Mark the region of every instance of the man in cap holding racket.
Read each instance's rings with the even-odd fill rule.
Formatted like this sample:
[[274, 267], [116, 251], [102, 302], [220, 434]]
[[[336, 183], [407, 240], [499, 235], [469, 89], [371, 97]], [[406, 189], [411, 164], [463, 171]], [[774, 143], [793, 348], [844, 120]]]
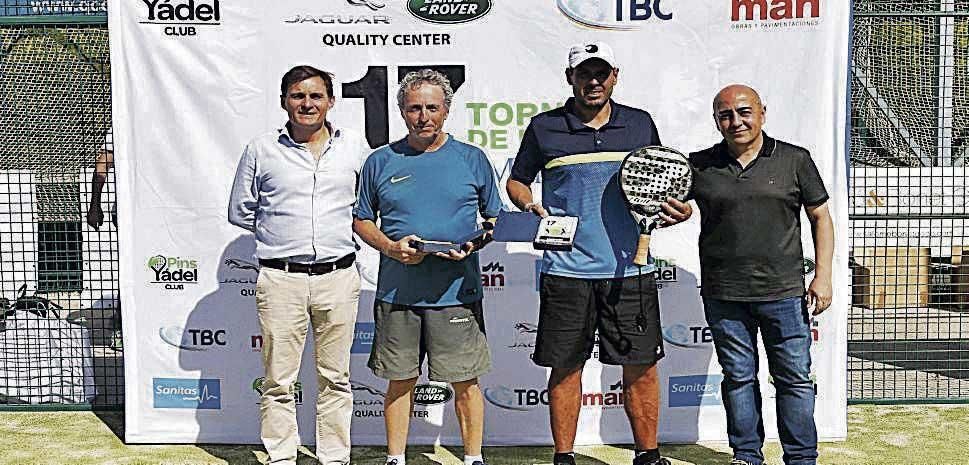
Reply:
[[[669, 464], [659, 453], [657, 439], [659, 407], [659, 382], [655, 363], [664, 356], [653, 264], [641, 267], [633, 263], [639, 237], [639, 228], [626, 205], [617, 181], [620, 164], [627, 153], [640, 147], [660, 144], [658, 133], [649, 113], [610, 100], [620, 70], [610, 46], [599, 41], [574, 45], [570, 50], [566, 78], [574, 94], [562, 107], [535, 116], [527, 127], [507, 185], [508, 194], [519, 209], [541, 215], [577, 216], [579, 221], [571, 252], [545, 252], [541, 276], [539, 325], [533, 362], [553, 369], [548, 383], [551, 427], [555, 448], [554, 464], [575, 464], [573, 449], [582, 394], [581, 378], [584, 362], [590, 358], [598, 330], [600, 362], [623, 366], [624, 405], [636, 443], [635, 465]], [[661, 219], [668, 225], [684, 221], [693, 213], [688, 205], [674, 200], [664, 204]], [[542, 205], [533, 201], [530, 185], [540, 172], [543, 177]]]
[[[484, 465], [481, 453], [484, 417], [483, 395], [477, 378], [491, 370], [491, 363], [482, 310], [482, 287], [477, 250], [485, 243], [477, 241], [462, 243], [467, 237], [485, 238], [478, 228], [478, 217], [494, 219], [502, 207], [493, 169], [483, 150], [456, 140], [443, 129], [454, 93], [449, 78], [437, 70], [425, 69], [408, 73], [401, 82], [396, 98], [409, 135], [377, 150], [368, 159], [362, 169], [353, 229], [366, 242], [382, 253], [374, 306], [375, 333], [368, 365], [376, 376], [389, 380], [384, 406], [388, 465], [405, 465], [405, 451], [414, 398], [414, 389], [426, 355], [429, 380], [450, 383], [455, 392], [455, 409], [463, 441], [465, 465]], [[432, 253], [419, 249], [417, 242], [431, 241], [458, 242], [457, 247]]]
[[[817, 168], [807, 150], [770, 137], [762, 131], [767, 111], [755, 89], [742, 85], [731, 85], [721, 90], [713, 100], [714, 120], [723, 139], [719, 144], [689, 156], [695, 170], [693, 195], [701, 212], [700, 252], [702, 294], [706, 318], [712, 331], [717, 356], [724, 373], [722, 392], [728, 423], [728, 438], [734, 454], [733, 465], [760, 465], [763, 461], [764, 429], [758, 380], [757, 334], [760, 329], [776, 393], [777, 425], [787, 465], [817, 463], [817, 433], [813, 417], [816, 390], [810, 377], [810, 313], [817, 316], [832, 303], [831, 269], [834, 231], [827, 205], [828, 195]], [[813, 280], [805, 290], [800, 222], [801, 208], [805, 209], [812, 228], [817, 265]]]

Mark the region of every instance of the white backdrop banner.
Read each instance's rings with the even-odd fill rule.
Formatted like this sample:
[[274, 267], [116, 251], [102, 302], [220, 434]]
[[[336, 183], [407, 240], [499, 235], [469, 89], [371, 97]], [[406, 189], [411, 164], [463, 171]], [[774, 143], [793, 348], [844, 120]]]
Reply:
[[[562, 104], [571, 93], [564, 74], [570, 44], [597, 39], [613, 45], [621, 70], [614, 100], [650, 111], [665, 144], [689, 153], [720, 141], [711, 114], [712, 96], [727, 83], [742, 82], [759, 89], [769, 109], [767, 129], [772, 136], [809, 148], [831, 193], [838, 240], [834, 264], [835, 295], [832, 310], [812, 322], [819, 433], [826, 440], [846, 436], [846, 311], [848, 304], [845, 132], [850, 2], [830, 0], [281, 0], [112, 0], [109, 8], [117, 179], [125, 342], [126, 440], [138, 443], [258, 443], [261, 339], [255, 314], [253, 238], [226, 221], [227, 201], [235, 167], [247, 141], [286, 122], [278, 99], [280, 76], [294, 65], [309, 64], [336, 74], [336, 108], [329, 114], [336, 125], [358, 129], [374, 148], [406, 134], [394, 100], [397, 81], [409, 70], [432, 66], [448, 73], [457, 89], [446, 128], [457, 138], [478, 145], [488, 153], [503, 188], [529, 117]], [[550, 444], [545, 370], [531, 364], [538, 310], [537, 273], [540, 256], [529, 246], [497, 244], [485, 250], [481, 259], [488, 333], [495, 369], [481, 379], [486, 397], [486, 444]], [[698, 213], [689, 222], [655, 233], [652, 244], [657, 263], [667, 357], [660, 362], [662, 405], [659, 439], [668, 443], [726, 439], [720, 391], [721, 376], [698, 296]], [[352, 351], [354, 410], [352, 437], [355, 444], [384, 444], [382, 405], [386, 383], [374, 377], [365, 364], [373, 336], [372, 305], [377, 256], [364, 249], [359, 265], [365, 284]], [[594, 357], [585, 368], [578, 444], [632, 442], [622, 403], [621, 369], [600, 365]], [[423, 403], [413, 413], [410, 443], [458, 443], [460, 439], [449, 388], [420, 381]], [[316, 383], [308, 351], [296, 392], [302, 440], [311, 444]], [[761, 375], [768, 435], [775, 438], [772, 386], [763, 360]]]

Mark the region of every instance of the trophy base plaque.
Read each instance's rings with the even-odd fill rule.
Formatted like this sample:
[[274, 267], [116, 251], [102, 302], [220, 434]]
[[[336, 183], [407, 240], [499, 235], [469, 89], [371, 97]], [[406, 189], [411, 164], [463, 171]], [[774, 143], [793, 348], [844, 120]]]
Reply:
[[533, 244], [534, 248], [540, 250], [563, 251], [571, 251], [573, 247], [573, 242], [577, 227], [578, 221], [578, 217], [558, 216], [549, 216], [541, 219]]

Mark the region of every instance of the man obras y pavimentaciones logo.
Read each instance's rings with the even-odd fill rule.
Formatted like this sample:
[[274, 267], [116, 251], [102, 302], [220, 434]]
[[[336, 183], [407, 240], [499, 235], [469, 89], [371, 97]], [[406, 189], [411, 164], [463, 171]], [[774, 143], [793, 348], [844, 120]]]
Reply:
[[469, 22], [485, 16], [492, 8], [493, 0], [407, 0], [407, 10], [418, 19], [428, 22], [442, 24], [455, 24]]
[[161, 255], [157, 255], [149, 258], [146, 265], [153, 275], [150, 284], [164, 285], [164, 288], [170, 290], [183, 290], [185, 285], [194, 285], [198, 284], [198, 261], [194, 259], [187, 259], [179, 257], [168, 257]]

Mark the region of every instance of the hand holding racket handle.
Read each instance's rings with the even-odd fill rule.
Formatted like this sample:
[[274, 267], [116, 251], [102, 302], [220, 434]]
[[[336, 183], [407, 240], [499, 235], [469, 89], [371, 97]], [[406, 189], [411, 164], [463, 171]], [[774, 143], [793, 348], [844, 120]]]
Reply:
[[651, 239], [650, 233], [640, 233], [639, 239], [635, 256], [633, 262], [634, 264], [642, 266], [648, 264], [649, 247]]
[[640, 266], [648, 264], [650, 234], [660, 221], [663, 205], [669, 197], [681, 201], [686, 199], [692, 186], [692, 170], [686, 157], [675, 150], [659, 146], [650, 146], [635, 150], [626, 156], [620, 168], [620, 187], [630, 212], [640, 227], [640, 234], [633, 263]]

